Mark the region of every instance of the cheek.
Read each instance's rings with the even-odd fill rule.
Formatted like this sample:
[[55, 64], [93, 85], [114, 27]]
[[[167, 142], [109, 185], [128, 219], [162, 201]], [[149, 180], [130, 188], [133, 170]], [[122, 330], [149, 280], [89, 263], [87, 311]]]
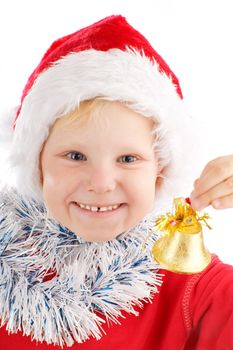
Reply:
[[42, 187], [43, 195], [45, 202], [46, 205], [51, 212], [63, 202], [68, 189], [68, 185], [70, 182], [68, 178], [67, 179], [67, 175], [61, 168], [57, 169], [59, 168], [52, 162], [49, 163], [51, 164], [43, 164], [42, 162], [42, 179], [43, 177]]
[[153, 168], [151, 169], [147, 169], [151, 171], [144, 171], [140, 174], [134, 177], [129, 177], [128, 182], [128, 188], [130, 192], [132, 200], [138, 207], [147, 209], [151, 207], [153, 203], [155, 197], [156, 183], [156, 173]]
[[45, 203], [46, 206], [50, 213], [54, 214], [53, 215], [57, 212], [60, 205], [61, 199], [61, 191], [60, 186], [57, 185], [56, 179], [52, 176], [50, 174], [46, 173], [47, 174], [44, 174], [42, 190], [43, 190], [43, 196]]
[[130, 181], [129, 184], [131, 187], [129, 202], [129, 210], [127, 218], [128, 228], [132, 227], [139, 223], [146, 215], [152, 211], [154, 205], [155, 195], [155, 180], [156, 182], [155, 176], [149, 179], [147, 175], [144, 179], [138, 178]]
[[50, 217], [53, 218], [62, 224], [68, 227], [67, 225], [68, 221], [68, 200], [70, 191], [67, 185], [69, 182], [67, 178], [62, 181], [61, 174], [57, 175], [51, 176], [53, 175], [47, 173], [44, 177], [44, 181], [42, 189], [43, 189], [43, 196], [45, 205], [48, 211]]

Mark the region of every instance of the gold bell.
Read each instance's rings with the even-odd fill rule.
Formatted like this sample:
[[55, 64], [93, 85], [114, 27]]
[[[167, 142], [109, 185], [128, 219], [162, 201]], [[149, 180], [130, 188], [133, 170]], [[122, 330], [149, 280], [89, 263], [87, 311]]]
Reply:
[[152, 249], [152, 253], [155, 260], [164, 268], [170, 271], [188, 274], [200, 272], [205, 269], [211, 260], [211, 255], [205, 247], [203, 241], [202, 226], [199, 222], [203, 222], [209, 229], [210, 227], [206, 221], [208, 219], [208, 215], [199, 216], [197, 212], [193, 210], [189, 200], [181, 198], [176, 198], [174, 201], [174, 213], [169, 213], [158, 218], [155, 225], [154, 229], [163, 233], [163, 236], [156, 241]]

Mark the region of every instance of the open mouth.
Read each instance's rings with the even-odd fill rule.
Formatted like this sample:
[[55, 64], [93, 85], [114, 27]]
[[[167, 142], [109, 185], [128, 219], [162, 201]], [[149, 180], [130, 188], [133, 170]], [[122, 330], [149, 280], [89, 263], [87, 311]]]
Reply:
[[76, 205], [82, 209], [87, 210], [85, 211], [96, 212], [111, 212], [118, 209], [123, 204], [118, 204], [102, 206], [96, 206], [88, 205], [80, 203], [75, 202]]

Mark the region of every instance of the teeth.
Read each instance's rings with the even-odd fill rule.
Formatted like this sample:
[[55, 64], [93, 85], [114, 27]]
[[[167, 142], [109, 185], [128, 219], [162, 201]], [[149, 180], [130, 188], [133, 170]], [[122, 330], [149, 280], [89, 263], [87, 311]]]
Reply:
[[108, 207], [99, 207], [99, 211], [103, 211], [101, 212], [106, 211], [108, 210]]
[[98, 211], [98, 208], [96, 207], [91, 207], [91, 209], [90, 207], [91, 211]]
[[111, 206], [103, 207], [99, 207], [86, 205], [79, 203], [80, 204], [76, 203], [83, 209], [89, 210], [94, 212], [101, 211], [101, 212], [114, 210], [118, 208], [119, 206], [118, 204]]

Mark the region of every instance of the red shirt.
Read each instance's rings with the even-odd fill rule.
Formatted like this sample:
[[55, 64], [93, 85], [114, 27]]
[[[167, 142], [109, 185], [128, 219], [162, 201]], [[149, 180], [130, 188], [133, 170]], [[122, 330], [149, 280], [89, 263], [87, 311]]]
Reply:
[[[105, 325], [104, 329], [106, 333], [99, 341], [92, 339], [81, 344], [75, 343], [71, 348], [63, 347], [63, 349], [82, 350], [176, 350], [233, 350], [233, 267], [223, 263], [214, 255], [211, 263], [202, 273], [190, 275], [179, 274], [161, 270], [164, 275], [164, 281], [159, 293], [155, 295], [152, 303], [145, 304], [138, 317], [126, 314], [124, 318], [119, 319], [121, 325], [117, 324]], [[30, 337], [24, 336], [20, 333], [8, 335], [4, 326], [0, 330], [0, 348], [6, 350], [49, 350], [62, 349], [57, 346], [38, 343], [31, 341]]]

